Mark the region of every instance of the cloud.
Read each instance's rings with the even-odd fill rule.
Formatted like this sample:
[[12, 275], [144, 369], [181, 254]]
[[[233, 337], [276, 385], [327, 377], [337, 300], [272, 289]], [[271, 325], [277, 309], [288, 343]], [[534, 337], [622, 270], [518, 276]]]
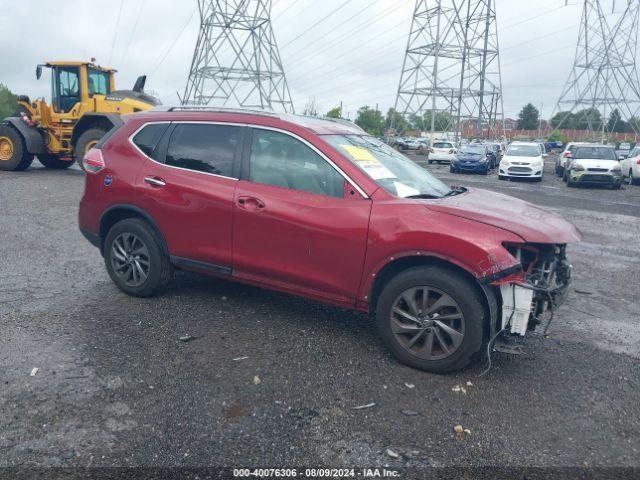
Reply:
[[[0, 70], [0, 82], [7, 84], [14, 92], [49, 98], [49, 85], [45, 78], [36, 82], [34, 72], [36, 64], [48, 60], [97, 58], [98, 63], [105, 64], [111, 55], [113, 67], [119, 69], [118, 86], [130, 89], [139, 74], [149, 74], [147, 88], [157, 92], [165, 104], [177, 104], [176, 93], [184, 90], [198, 32], [197, 2], [168, 0], [125, 0], [118, 24], [119, 1], [112, 2], [109, 9], [99, 8], [97, 3], [84, 0], [14, 2], [10, 0], [0, 0], [3, 61]], [[345, 0], [275, 0], [272, 15], [275, 32], [296, 110], [301, 111], [309, 97], [315, 97], [323, 112], [344, 101], [345, 111], [354, 115], [359, 107], [366, 104], [385, 110], [394, 104], [414, 4], [414, 0], [353, 0], [315, 28], [313, 24], [342, 4]], [[497, 9], [502, 69], [505, 115], [514, 117], [526, 102], [544, 106], [543, 113], [549, 117], [571, 68], [580, 18], [580, 5], [565, 6], [561, 0], [540, 0], [533, 2], [518, 0], [497, 0]], [[136, 25], [143, 1], [144, 8]]]

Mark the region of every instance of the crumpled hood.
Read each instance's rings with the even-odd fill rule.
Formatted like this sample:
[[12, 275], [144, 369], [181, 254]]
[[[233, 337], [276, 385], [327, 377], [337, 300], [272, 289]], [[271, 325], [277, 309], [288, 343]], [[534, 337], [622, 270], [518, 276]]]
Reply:
[[466, 192], [461, 194], [432, 201], [427, 204], [427, 208], [440, 212], [476, 221], [503, 229], [518, 235], [526, 242], [539, 243], [553, 243], [557, 244], [576, 243], [581, 240], [582, 235], [578, 229], [559, 215], [514, 197], [481, 189], [470, 189]]

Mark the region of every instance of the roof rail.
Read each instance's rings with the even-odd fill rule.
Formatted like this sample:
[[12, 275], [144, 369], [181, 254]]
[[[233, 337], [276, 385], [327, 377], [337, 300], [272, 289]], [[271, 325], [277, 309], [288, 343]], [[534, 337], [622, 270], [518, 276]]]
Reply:
[[190, 105], [183, 105], [179, 106], [172, 106], [159, 109], [161, 110], [171, 112], [176, 112], [201, 111], [208, 112], [231, 113], [259, 115], [278, 118], [279, 116], [277, 113], [268, 111], [251, 109], [218, 107], [212, 106]]
[[345, 126], [349, 126], [365, 132], [364, 129], [363, 129], [354, 122], [350, 120], [340, 118], [336, 118], [324, 116], [319, 119], [324, 120], [340, 124]]

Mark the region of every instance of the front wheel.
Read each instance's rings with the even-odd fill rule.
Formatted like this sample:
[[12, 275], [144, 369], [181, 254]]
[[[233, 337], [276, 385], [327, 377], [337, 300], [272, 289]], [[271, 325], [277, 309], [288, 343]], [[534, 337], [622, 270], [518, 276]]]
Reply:
[[474, 286], [460, 274], [452, 270], [435, 266], [424, 266], [409, 269], [397, 275], [384, 288], [377, 303], [376, 318], [379, 333], [386, 346], [399, 361], [414, 368], [437, 373], [445, 373], [461, 369], [468, 364], [472, 356], [481, 349], [483, 338], [484, 309], [480, 298]]
[[84, 170], [83, 164], [82, 164], [85, 154], [99, 142], [106, 132], [104, 130], [97, 128], [92, 128], [81, 134], [74, 147], [74, 157], [77, 164]]
[[118, 222], [109, 231], [104, 242], [104, 259], [107, 270], [112, 280], [120, 290], [130, 295], [138, 297], [147, 297], [155, 294], [170, 281], [173, 274], [173, 269], [163, 242], [157, 233], [144, 221], [135, 217]]
[[23, 171], [29, 168], [34, 159], [34, 155], [29, 153], [26, 148], [26, 145], [22, 136], [17, 130], [7, 125], [0, 125], [0, 170], [9, 171]]

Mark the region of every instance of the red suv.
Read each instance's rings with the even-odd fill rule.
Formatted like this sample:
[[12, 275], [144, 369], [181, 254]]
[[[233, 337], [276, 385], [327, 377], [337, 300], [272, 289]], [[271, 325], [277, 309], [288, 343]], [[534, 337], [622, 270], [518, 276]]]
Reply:
[[580, 233], [559, 216], [512, 197], [471, 188], [449, 187], [401, 154], [347, 121], [257, 112], [179, 107], [124, 116], [123, 124], [113, 129], [84, 159], [86, 185], [79, 212], [80, 231], [101, 251], [110, 277], [121, 290], [133, 296], [151, 296], [168, 283], [175, 268], [200, 272], [294, 294], [342, 307], [375, 314], [382, 339], [399, 361], [427, 371], [446, 372], [464, 367], [485, 342], [503, 332], [521, 336], [546, 319], [565, 298], [572, 270], [566, 259], [566, 245], [580, 240]]

